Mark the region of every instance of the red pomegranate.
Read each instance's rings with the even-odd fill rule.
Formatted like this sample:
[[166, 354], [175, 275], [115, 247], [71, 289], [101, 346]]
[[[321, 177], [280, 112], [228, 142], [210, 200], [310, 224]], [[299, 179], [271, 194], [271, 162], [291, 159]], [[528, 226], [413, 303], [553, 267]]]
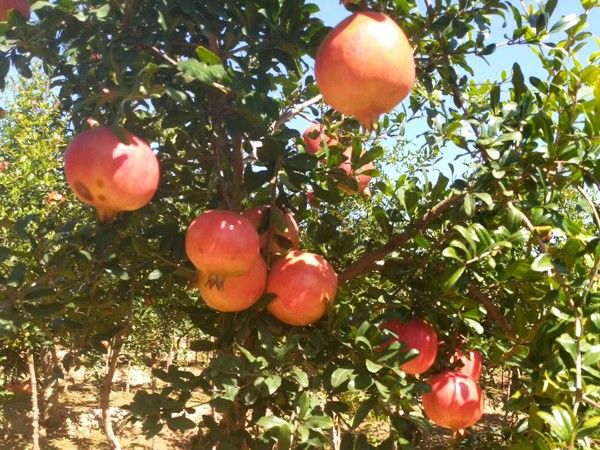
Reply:
[[451, 363], [458, 363], [458, 367], [454, 370], [458, 373], [461, 373], [470, 377], [477, 381], [480, 379], [482, 368], [482, 357], [479, 351], [474, 350], [470, 350], [464, 353], [460, 350], [456, 350], [451, 360]]
[[316, 80], [325, 101], [335, 109], [344, 114], [355, 116], [365, 129], [370, 130], [377, 121], [380, 115], [391, 110], [407, 96], [412, 88], [415, 80], [415, 66], [412, 48], [404, 33], [394, 20], [381, 12], [355, 12], [345, 19], [334, 28], [325, 39], [317, 52], [315, 66]]
[[232, 211], [222, 210], [210, 210], [200, 215], [192, 222], [187, 231], [185, 243], [187, 256], [196, 268], [210, 276], [216, 275], [222, 278], [227, 275], [240, 275], [249, 271], [255, 263], [260, 253], [259, 237], [255, 228], [251, 222], [240, 214]]
[[128, 143], [122, 143], [111, 128], [95, 128], [78, 134], [68, 146], [64, 158], [64, 165], [67, 181], [77, 197], [83, 202], [96, 207], [100, 221], [110, 222], [119, 211], [130, 211], [139, 209], [149, 202], [157, 190], [160, 170], [158, 161], [148, 144], [138, 137], [126, 131], [123, 134]]
[[[298, 225], [293, 216], [290, 212], [285, 212], [278, 210], [286, 224], [278, 224], [277, 221], [274, 225], [274, 234], [271, 243], [271, 252], [277, 254], [285, 253], [285, 251], [277, 241], [276, 236], [284, 238], [288, 240], [292, 249], [298, 249], [300, 242], [299, 229]], [[267, 205], [252, 207], [241, 214], [250, 221], [258, 231], [263, 223], [268, 226], [268, 215], [271, 207]], [[267, 247], [269, 238], [268, 229], [260, 234], [260, 244], [263, 249]], [[277, 225], [285, 226], [285, 229], [279, 229]]]
[[30, 6], [27, 0], [0, 0], [0, 22], [7, 21], [9, 11], [14, 10], [20, 13], [25, 19], [29, 19], [30, 15]]
[[321, 143], [324, 142], [326, 143], [328, 147], [334, 146], [339, 144], [339, 141], [332, 137], [327, 135], [325, 132], [324, 126], [321, 124], [313, 124], [306, 129], [302, 136], [304, 141], [307, 153], [314, 154], [318, 152], [321, 148]]
[[[343, 155], [347, 158], [346, 161], [342, 162], [339, 167], [343, 169], [348, 176], [353, 176], [356, 178], [358, 186], [358, 193], [362, 193], [365, 192], [372, 177], [369, 175], [362, 173], [375, 169], [374, 164], [372, 161], [368, 163], [362, 167], [354, 171], [352, 169], [351, 160], [352, 150], [351, 146], [344, 151]], [[343, 189], [349, 192], [353, 192], [349, 189], [347, 189], [344, 186]]]
[[337, 291], [337, 275], [331, 265], [322, 256], [307, 252], [295, 250], [275, 262], [271, 268], [268, 278], [266, 292], [276, 295], [275, 299], [268, 305], [268, 310], [278, 319], [286, 324], [299, 326], [311, 324], [321, 318], [327, 312], [327, 304], [334, 301]]
[[392, 331], [398, 337], [389, 341], [383, 345], [388, 346], [397, 341], [405, 345], [409, 349], [415, 349], [419, 351], [419, 355], [400, 366], [407, 374], [420, 374], [428, 370], [434, 363], [437, 353], [438, 342], [435, 330], [429, 323], [417, 318], [405, 323], [395, 320], [391, 320], [383, 323], [382, 328]]
[[477, 382], [470, 377], [463, 374], [450, 371], [435, 375], [428, 382], [431, 387], [431, 392], [423, 395], [422, 402], [425, 413], [430, 420], [440, 426], [456, 431], [470, 427], [478, 421], [484, 412], [484, 395]]
[[209, 276], [203, 272], [199, 273], [198, 287], [203, 300], [213, 309], [223, 312], [232, 312], [241, 311], [249, 308], [261, 297], [265, 290], [267, 275], [267, 269], [264, 259], [259, 256], [248, 272], [238, 275], [227, 275], [222, 279], [222, 283], [217, 280], [211, 280]]

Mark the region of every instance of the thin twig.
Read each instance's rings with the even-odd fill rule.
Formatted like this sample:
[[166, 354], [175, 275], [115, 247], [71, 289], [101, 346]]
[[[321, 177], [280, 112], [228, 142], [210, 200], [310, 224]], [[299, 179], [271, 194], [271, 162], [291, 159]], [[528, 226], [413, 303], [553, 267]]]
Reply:
[[323, 98], [321, 94], [319, 94], [299, 104], [295, 105], [291, 107], [283, 113], [279, 119], [274, 123], [273, 128], [273, 132], [277, 131], [286, 123], [295, 116], [301, 112], [307, 107], [319, 102]]

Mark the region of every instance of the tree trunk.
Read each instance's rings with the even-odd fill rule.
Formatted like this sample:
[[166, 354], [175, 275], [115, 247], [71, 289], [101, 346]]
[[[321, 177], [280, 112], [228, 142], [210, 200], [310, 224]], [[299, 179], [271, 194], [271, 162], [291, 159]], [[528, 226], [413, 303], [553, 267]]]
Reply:
[[131, 358], [129, 358], [127, 364], [126, 379], [125, 392], [128, 393], [130, 392], [130, 387], [131, 367]]
[[118, 358], [123, 342], [123, 333], [121, 332], [113, 338], [113, 345], [108, 347], [107, 370], [100, 392], [100, 405], [102, 416], [104, 430], [110, 450], [121, 450], [120, 442], [114, 432], [112, 425], [110, 409], [110, 396], [112, 388], [113, 378], [116, 370]]
[[62, 372], [64, 378], [64, 374], [58, 360], [55, 345], [45, 351], [43, 359], [43, 374], [44, 378], [42, 423], [48, 428], [57, 427], [60, 423], [59, 384], [59, 378], [57, 375]]
[[37, 380], [36, 376], [34, 358], [31, 350], [28, 350], [27, 355], [27, 360], [30, 378], [31, 388], [31, 395], [32, 405], [31, 409], [32, 417], [32, 440], [33, 450], [40, 450], [39, 439], [39, 412], [38, 397]]
[[173, 332], [173, 333], [170, 340], [170, 345], [166, 363], [166, 369], [167, 373], [174, 361], [176, 353], [178, 340], [175, 332]]

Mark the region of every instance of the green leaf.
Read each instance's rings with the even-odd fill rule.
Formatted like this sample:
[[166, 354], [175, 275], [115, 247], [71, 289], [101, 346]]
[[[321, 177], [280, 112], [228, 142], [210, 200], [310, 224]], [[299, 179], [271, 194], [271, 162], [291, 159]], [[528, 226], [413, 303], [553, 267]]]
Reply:
[[592, 345], [584, 354], [582, 359], [582, 363], [587, 366], [592, 366], [600, 361], [600, 344], [596, 345]]
[[155, 269], [148, 275], [147, 279], [150, 280], [156, 280], [161, 278], [162, 277], [162, 273], [159, 269]]
[[198, 46], [195, 50], [195, 52], [199, 60], [205, 63], [210, 66], [213, 65], [222, 65], [222, 61], [218, 56], [208, 49], [202, 46]]
[[310, 416], [304, 423], [305, 426], [313, 430], [318, 431], [326, 429], [329, 429], [333, 427], [333, 423], [332, 419], [328, 416], [322, 415], [316, 415], [314, 416]]
[[554, 269], [554, 266], [552, 258], [549, 254], [542, 254], [537, 256], [534, 260], [531, 265], [531, 269], [537, 272], [543, 272]]
[[374, 362], [369, 359], [366, 359], [365, 362], [366, 367], [368, 371], [372, 373], [376, 373], [383, 368], [383, 366]]
[[278, 375], [270, 375], [264, 379], [264, 382], [267, 387], [269, 395], [272, 395], [278, 390], [281, 385], [282, 381], [281, 377]]
[[223, 81], [226, 77], [225, 68], [221, 65], [208, 65], [195, 59], [187, 59], [189, 60], [182, 61], [177, 64], [178, 69], [189, 79], [197, 80], [211, 86], [216, 82]]
[[264, 416], [260, 418], [257, 422], [257, 425], [269, 429], [274, 427], [278, 427], [282, 425], [286, 425], [287, 423], [286, 421], [276, 416], [271, 415], [269, 416]]
[[308, 374], [303, 370], [297, 367], [296, 367], [292, 369], [292, 374], [294, 378], [298, 384], [301, 388], [305, 388], [309, 386], [309, 381]]
[[172, 430], [180, 430], [178, 431], [190, 430], [196, 428], [195, 422], [188, 418], [183, 416], [178, 416], [174, 417], [167, 417], [166, 420], [167, 426]]
[[460, 257], [454, 247], [447, 247], [443, 250], [442, 255], [449, 258], [452, 258], [460, 262], [463, 262], [463, 258]]
[[512, 79], [515, 101], [520, 101], [522, 94], [526, 92], [527, 88], [526, 87], [523, 73], [518, 63], [514, 63], [512, 70]]
[[474, 213], [475, 207], [473, 196], [469, 193], [467, 193], [464, 198], [464, 207], [465, 213], [468, 217], [472, 217]]
[[337, 388], [345, 382], [349, 380], [354, 373], [354, 369], [346, 368], [338, 368], [332, 373], [331, 378], [331, 383], [332, 387]]
[[456, 283], [460, 278], [464, 272], [466, 268], [467, 267], [463, 266], [455, 270], [449, 278], [444, 282], [443, 286], [445, 290], [451, 289]]
[[487, 193], [474, 193], [473, 195], [481, 200], [487, 205], [489, 209], [493, 209], [494, 203], [493, 199], [491, 195]]
[[574, 362], [577, 357], [577, 343], [574, 338], [564, 332], [561, 336], [556, 339], [556, 340], [567, 352], [573, 359]]

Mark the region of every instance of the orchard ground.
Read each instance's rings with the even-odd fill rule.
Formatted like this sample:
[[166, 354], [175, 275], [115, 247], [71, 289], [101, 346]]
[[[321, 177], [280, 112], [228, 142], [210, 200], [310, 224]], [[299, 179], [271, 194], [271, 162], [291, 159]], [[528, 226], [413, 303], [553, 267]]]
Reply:
[[[98, 383], [102, 370], [82, 369], [74, 372], [69, 380], [67, 392], [61, 393], [61, 411], [62, 425], [56, 429], [49, 428], [41, 441], [42, 448], [52, 450], [106, 450], [106, 438], [102, 430], [100, 410], [98, 406]], [[131, 403], [137, 390], [157, 390], [165, 386], [162, 381], [153, 378], [148, 367], [123, 364], [117, 369], [111, 403], [115, 427], [124, 449], [192, 449], [190, 442], [196, 431], [172, 432], [165, 426], [159, 434], [152, 439], [145, 439], [140, 423], [132, 423], [128, 421], [127, 405]], [[469, 432], [461, 448], [467, 449], [503, 448], [502, 429], [514, 425], [514, 417], [504, 412], [502, 408], [509, 386], [508, 377], [496, 370], [493, 374], [484, 373], [482, 381], [487, 397], [484, 417]], [[11, 396], [0, 399], [1, 408], [4, 413], [0, 427], [0, 450], [30, 450], [31, 396], [25, 393], [17, 393]], [[359, 430], [368, 435], [373, 444], [381, 442], [389, 434], [389, 426], [385, 418], [371, 414]], [[423, 449], [448, 449], [454, 445], [454, 438], [446, 431], [436, 426], [431, 434], [425, 435], [416, 448]], [[212, 413], [208, 397], [196, 391], [188, 403], [196, 412], [187, 416], [196, 421], [203, 415]], [[180, 369], [199, 374], [204, 368], [202, 363], [181, 362]], [[130, 390], [126, 391], [128, 376]]]

